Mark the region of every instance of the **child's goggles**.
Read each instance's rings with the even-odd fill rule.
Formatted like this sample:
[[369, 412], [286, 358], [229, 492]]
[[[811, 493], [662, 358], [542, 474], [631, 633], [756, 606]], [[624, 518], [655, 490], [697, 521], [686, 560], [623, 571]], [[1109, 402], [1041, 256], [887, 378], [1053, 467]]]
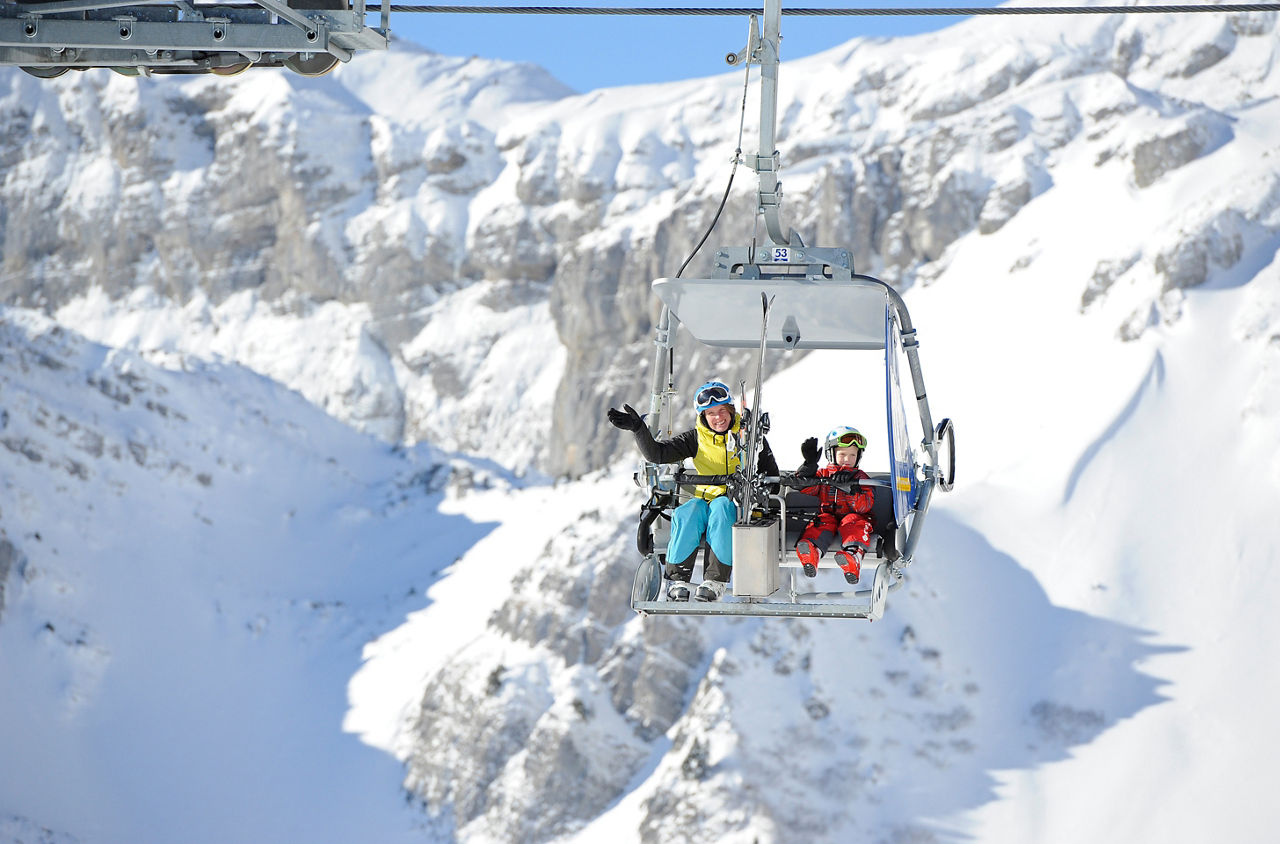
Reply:
[[840, 448], [846, 448], [855, 446], [861, 449], [865, 449], [867, 444], [865, 436], [860, 433], [855, 431], [851, 431], [843, 434], [836, 439], [836, 446]]
[[699, 408], [705, 409], [715, 404], [726, 403], [730, 400], [730, 394], [723, 386], [715, 385], [702, 389], [696, 396], [696, 403]]

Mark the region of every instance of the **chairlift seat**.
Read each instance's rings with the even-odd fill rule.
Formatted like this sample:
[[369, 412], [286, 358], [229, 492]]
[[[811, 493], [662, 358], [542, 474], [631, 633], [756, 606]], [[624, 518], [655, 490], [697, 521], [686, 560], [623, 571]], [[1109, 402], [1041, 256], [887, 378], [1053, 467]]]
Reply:
[[[897, 526], [894, 517], [891, 492], [888, 488], [881, 486], [870, 487], [875, 499], [871, 513], [874, 529], [872, 547], [868, 549], [868, 557], [884, 558], [892, 562], [898, 559], [899, 553], [896, 547]], [[787, 517], [783, 542], [785, 553], [780, 565], [794, 567], [802, 566], [794, 550], [796, 544], [804, 530], [820, 511], [820, 499], [792, 489], [786, 496]], [[831, 551], [839, 549], [838, 536], [828, 551], [820, 560], [818, 568], [839, 568]], [[870, 479], [888, 482], [890, 473], [869, 472]]]
[[[894, 562], [900, 557], [896, 544], [897, 526], [894, 517], [891, 492], [885, 486], [873, 486], [874, 502], [871, 514], [874, 528], [872, 546], [868, 550], [867, 558], [879, 558]], [[820, 500], [797, 490], [790, 490], [785, 494], [787, 518], [784, 528], [782, 567], [801, 567], [794, 548], [805, 528], [820, 511]], [[670, 510], [664, 510], [661, 517], [652, 522], [652, 546], [641, 549], [642, 553], [652, 550], [657, 553], [660, 560], [666, 563], [666, 549], [670, 535]], [[831, 551], [839, 549], [838, 539], [820, 560], [818, 568], [839, 568]], [[891, 475], [883, 472], [870, 472], [869, 478], [887, 483]], [[699, 548], [706, 549], [705, 538]]]

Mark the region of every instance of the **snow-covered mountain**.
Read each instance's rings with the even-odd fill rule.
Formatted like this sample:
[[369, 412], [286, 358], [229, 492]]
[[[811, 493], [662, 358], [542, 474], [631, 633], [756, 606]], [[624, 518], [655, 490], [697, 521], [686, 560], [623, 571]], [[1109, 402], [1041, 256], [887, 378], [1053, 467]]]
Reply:
[[[957, 420], [961, 472], [956, 492], [936, 499], [918, 561], [882, 623], [638, 619], [628, 609], [636, 505], [627, 444], [601, 425], [603, 406], [642, 395], [653, 307], [647, 281], [674, 272], [711, 220], [736, 142], [741, 76], [573, 95], [535, 69], [405, 50], [360, 58], [322, 81], [265, 73], [228, 80], [129, 80], [92, 72], [51, 82], [0, 75], [3, 242], [0, 452], [0, 758], [0, 835], [17, 840], [699, 840], [1268, 841], [1280, 817], [1269, 801], [1270, 759], [1279, 749], [1274, 603], [1279, 540], [1269, 521], [1280, 502], [1280, 321], [1277, 15], [978, 20], [930, 36], [849, 45], [782, 68], [784, 219], [814, 245], [850, 246], [858, 266], [899, 284], [913, 313], [935, 414]], [[850, 421], [873, 436], [869, 461], [885, 459], [879, 395], [835, 389], [849, 362], [812, 353], [770, 377], [765, 393], [784, 466], [813, 429]], [[742, 183], [711, 242], [738, 245], [750, 239], [752, 186]], [[712, 371], [736, 382], [746, 362], [683, 349], [683, 385]]]
[[[595, 436], [594, 421], [611, 401], [642, 386], [652, 309], [647, 282], [680, 266], [710, 222], [729, 171], [743, 96], [741, 75], [573, 95], [535, 68], [400, 49], [360, 57], [323, 81], [263, 72], [235, 79], [145, 80], [89, 73], [49, 83], [11, 71], [0, 88], [5, 234], [3, 289], [8, 302], [41, 308], [103, 342], [224, 355], [294, 387], [337, 416], [390, 441], [419, 441], [473, 450], [511, 426], [530, 432], [526, 444], [503, 457], [508, 466], [577, 476], [617, 455], [619, 438]], [[779, 105], [788, 221], [814, 243], [850, 246], [859, 267], [905, 285], [937, 276], [959, 237], [996, 232], [1032, 200], [1060, 184], [1066, 156], [1088, 158], [1084, 173], [1156, 196], [1177, 180], [1161, 177], [1228, 146], [1215, 165], [1250, 146], [1234, 128], [1273, 92], [1274, 19], [1267, 13], [1148, 20], [1122, 17], [979, 21], [926, 37], [887, 42], [864, 40], [788, 66]], [[1266, 233], [1267, 188], [1250, 177], [1240, 191], [1170, 203], [1111, 248], [1099, 247], [1081, 303], [1142, 276], [1127, 332], [1139, 332], [1165, 290], [1193, 286]], [[746, 245], [752, 235], [753, 187], [743, 178], [712, 242]], [[324, 340], [280, 343], [286, 325], [302, 326]], [[560, 357], [522, 354], [508, 347], [560, 349]], [[100, 299], [117, 306], [105, 324], [89, 324], [102, 310]], [[689, 352], [689, 373], [715, 364]], [[747, 148], [755, 130], [755, 105], [747, 108]], [[689, 270], [706, 269], [713, 246]]]

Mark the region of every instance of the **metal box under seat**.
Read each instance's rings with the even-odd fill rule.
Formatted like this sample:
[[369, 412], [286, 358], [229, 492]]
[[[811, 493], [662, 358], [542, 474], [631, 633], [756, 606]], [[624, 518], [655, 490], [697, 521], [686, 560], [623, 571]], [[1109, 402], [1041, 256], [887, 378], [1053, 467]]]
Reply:
[[780, 522], [778, 518], [772, 517], [747, 525], [734, 525], [732, 529], [733, 545], [732, 592], [733, 596], [763, 598], [774, 594], [780, 587], [780, 570], [778, 558]]

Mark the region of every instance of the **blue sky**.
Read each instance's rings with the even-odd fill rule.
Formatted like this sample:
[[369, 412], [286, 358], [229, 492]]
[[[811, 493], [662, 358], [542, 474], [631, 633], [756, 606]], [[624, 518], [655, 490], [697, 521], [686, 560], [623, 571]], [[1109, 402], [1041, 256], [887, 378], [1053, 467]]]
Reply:
[[[730, 70], [722, 57], [745, 46], [748, 28], [746, 17], [552, 16], [514, 15], [453, 15], [392, 12], [391, 34], [444, 54], [498, 58], [537, 63], [577, 91], [630, 84], [668, 81], [716, 74]], [[936, 30], [956, 23], [963, 18], [935, 16], [853, 17], [782, 17], [782, 56], [784, 60], [807, 56], [861, 36], [897, 36]], [[525, 5], [739, 7], [753, 5], [741, 0], [701, 0], [695, 3], [629, 2], [614, 0], [591, 0], [587, 2], [529, 3]], [[861, 4], [836, 0], [808, 0], [790, 6], [847, 8], [859, 5], [870, 7], [922, 7], [950, 5], [913, 0], [876, 0]], [[965, 6], [995, 6], [995, 0], [969, 0]], [[458, 5], [485, 5], [469, 0], [450, 0]]]

